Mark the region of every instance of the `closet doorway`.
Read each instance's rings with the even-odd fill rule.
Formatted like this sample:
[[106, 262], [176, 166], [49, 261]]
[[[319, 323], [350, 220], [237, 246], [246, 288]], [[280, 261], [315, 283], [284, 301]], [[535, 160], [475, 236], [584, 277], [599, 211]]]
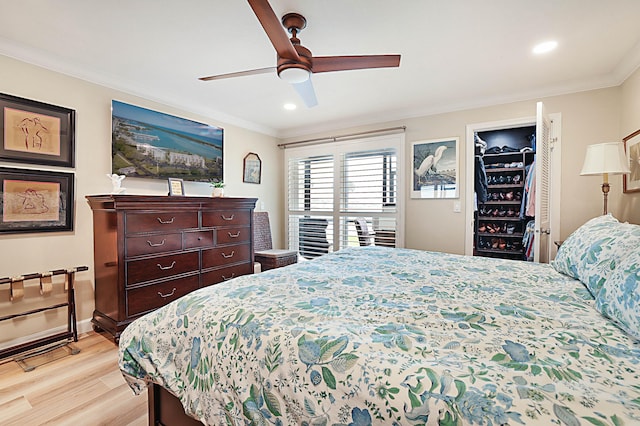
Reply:
[[[466, 144], [466, 162], [467, 166], [465, 200], [466, 209], [465, 254], [490, 257], [547, 262], [554, 258], [557, 248], [553, 242], [559, 238], [560, 179], [560, 141], [561, 115], [556, 113], [546, 117], [543, 103], [538, 103], [536, 116], [501, 121], [480, 123], [467, 125]], [[486, 145], [481, 156], [476, 159], [478, 138], [482, 139], [478, 146]], [[484, 176], [485, 190], [475, 182], [483, 180], [477, 176]]]

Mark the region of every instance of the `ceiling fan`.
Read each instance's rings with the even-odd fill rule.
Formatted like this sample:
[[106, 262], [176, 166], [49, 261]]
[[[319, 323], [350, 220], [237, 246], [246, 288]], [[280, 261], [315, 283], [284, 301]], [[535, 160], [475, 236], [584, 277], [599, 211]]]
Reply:
[[[301, 45], [297, 36], [300, 31], [306, 27], [306, 19], [298, 13], [287, 13], [279, 20], [267, 0], [247, 0], [268, 36], [277, 53], [277, 66], [203, 77], [198, 79], [205, 81], [274, 72], [275, 70], [281, 79], [292, 84], [307, 106], [312, 107], [317, 105], [316, 95], [310, 78], [311, 74], [316, 73], [373, 68], [398, 67], [400, 63], [400, 55], [370, 55], [348, 56], [312, 56], [311, 51]], [[286, 28], [291, 35], [290, 40], [284, 29]]]

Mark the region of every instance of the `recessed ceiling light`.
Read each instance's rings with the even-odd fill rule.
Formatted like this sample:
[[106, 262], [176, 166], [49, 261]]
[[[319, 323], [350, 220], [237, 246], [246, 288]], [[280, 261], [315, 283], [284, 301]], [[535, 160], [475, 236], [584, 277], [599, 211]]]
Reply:
[[553, 50], [558, 46], [558, 42], [556, 41], [547, 41], [536, 45], [533, 49], [533, 53], [536, 54], [541, 54], [549, 52]]
[[295, 104], [291, 103], [287, 103], [283, 106], [285, 110], [294, 110], [298, 107]]

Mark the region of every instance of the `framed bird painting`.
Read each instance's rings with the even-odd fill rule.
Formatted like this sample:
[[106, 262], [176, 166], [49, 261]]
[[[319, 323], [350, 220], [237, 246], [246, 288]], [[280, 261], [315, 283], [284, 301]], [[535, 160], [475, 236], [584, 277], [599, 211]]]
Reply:
[[413, 142], [412, 147], [412, 186], [411, 197], [419, 199], [459, 198], [458, 170], [459, 156], [459, 138], [455, 137]]

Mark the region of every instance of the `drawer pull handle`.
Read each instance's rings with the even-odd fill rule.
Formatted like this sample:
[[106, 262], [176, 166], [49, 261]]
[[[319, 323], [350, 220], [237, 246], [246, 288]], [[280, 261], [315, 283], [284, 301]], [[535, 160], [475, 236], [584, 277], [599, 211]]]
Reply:
[[225, 281], [232, 279], [235, 277], [235, 273], [232, 273], [230, 277], [228, 277], [228, 278], [223, 275], [222, 274], [222, 279]]
[[220, 254], [226, 259], [228, 259], [233, 257], [235, 253], [235, 251], [232, 251], [231, 254], [228, 255], [223, 252]]
[[174, 222], [175, 218], [176, 217], [173, 217], [169, 220], [168, 221], [164, 221], [159, 217], [157, 217], [157, 220], [162, 224], [172, 224]]
[[226, 217], [223, 213], [221, 216], [222, 219], [226, 221], [230, 221], [233, 220], [235, 215], [233, 213], [230, 217]]
[[177, 261], [173, 261], [170, 266], [163, 267], [162, 265], [158, 264], [156, 265], [162, 270], [167, 270], [171, 269], [175, 266], [176, 262]]
[[152, 247], [157, 247], [162, 246], [164, 245], [166, 240], [164, 239], [163, 238], [162, 242], [158, 243], [152, 243], [151, 241], [147, 240], [147, 243]]
[[174, 295], [176, 291], [176, 290], [175, 286], [172, 291], [168, 294], [162, 294], [161, 292], [157, 292], [158, 295], [163, 298], [166, 298], [170, 297]]
[[230, 233], [232, 232], [228, 232], [228, 236], [232, 238], [238, 238], [240, 236], [241, 232], [239, 231], [235, 234]]

